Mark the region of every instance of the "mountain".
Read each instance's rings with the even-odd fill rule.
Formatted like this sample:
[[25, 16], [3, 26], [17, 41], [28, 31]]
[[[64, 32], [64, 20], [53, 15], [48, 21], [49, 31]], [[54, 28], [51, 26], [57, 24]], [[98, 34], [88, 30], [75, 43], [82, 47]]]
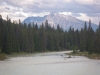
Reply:
[[[60, 14], [58, 13], [53, 12], [51, 13], [50, 14], [43, 17], [30, 17], [26, 18], [23, 22], [30, 23], [34, 23], [32, 22], [39, 24], [37, 25], [42, 25], [40, 24], [45, 23], [45, 20], [48, 20], [48, 22], [50, 25], [55, 27], [56, 28], [59, 23], [59, 26], [63, 28], [64, 30], [68, 30], [71, 26], [71, 28], [74, 28], [74, 30], [78, 29], [79, 30], [84, 27], [84, 24], [85, 22], [74, 17], [69, 15]], [[99, 25], [97, 25], [93, 23], [91, 25], [94, 31], [95, 30], [96, 30], [98, 26]], [[87, 26], [89, 26], [89, 24], [87, 21]]]
[[33, 24], [31, 23], [36, 23], [40, 25], [45, 19], [47, 16], [41, 17], [37, 16], [39, 17], [30, 17], [26, 18], [23, 22], [24, 24], [24, 22], [28, 24], [30, 23]]

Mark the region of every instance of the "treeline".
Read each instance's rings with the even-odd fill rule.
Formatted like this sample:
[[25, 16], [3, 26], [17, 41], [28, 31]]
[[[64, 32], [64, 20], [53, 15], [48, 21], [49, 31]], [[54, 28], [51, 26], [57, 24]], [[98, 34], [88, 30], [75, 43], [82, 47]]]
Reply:
[[29, 24], [27, 25], [26, 23], [22, 24], [19, 19], [19, 23], [11, 22], [7, 15], [7, 20], [3, 20], [1, 14], [0, 16], [0, 52], [8, 54], [18, 52], [27, 52], [31, 53], [36, 52], [53, 51], [58, 51], [65, 50], [74, 49], [82, 51], [88, 51], [90, 54], [95, 53], [100, 53], [100, 25], [99, 23], [99, 27], [95, 32], [92, 28], [91, 25], [91, 21], [89, 21], [89, 25], [88, 28], [85, 21], [84, 27], [80, 31], [78, 30], [74, 30], [74, 29], [70, 27], [71, 28], [67, 31], [63, 31], [63, 29], [58, 25], [56, 29], [48, 24], [48, 23], [47, 19], [44, 24], [42, 22], [42, 24], [39, 28], [38, 25], [33, 23], [34, 24]]

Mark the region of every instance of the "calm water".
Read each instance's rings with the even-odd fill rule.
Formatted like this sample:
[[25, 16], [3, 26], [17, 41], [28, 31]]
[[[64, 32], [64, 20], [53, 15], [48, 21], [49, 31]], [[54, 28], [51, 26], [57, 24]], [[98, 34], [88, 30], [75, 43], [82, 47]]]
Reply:
[[[0, 61], [0, 75], [100, 75], [100, 60], [92, 60], [85, 57], [75, 56], [75, 59], [74, 57], [72, 58], [65, 58], [68, 56], [63, 54], [65, 53], [63, 52], [54, 52], [50, 53], [44, 53], [32, 54], [26, 55], [15, 57], [9, 57], [11, 58], [4, 61]], [[62, 54], [63, 56], [63, 57], [61, 56]]]

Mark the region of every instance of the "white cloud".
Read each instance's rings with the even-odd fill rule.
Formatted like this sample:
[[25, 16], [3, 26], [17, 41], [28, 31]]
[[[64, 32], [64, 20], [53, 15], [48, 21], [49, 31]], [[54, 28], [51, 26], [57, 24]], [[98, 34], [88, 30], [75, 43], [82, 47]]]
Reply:
[[58, 12], [61, 14], [68, 15], [72, 15], [72, 12]]
[[96, 24], [99, 25], [100, 19], [100, 17], [92, 17], [93, 24], [94, 23]]
[[13, 20], [21, 18], [21, 19], [26, 17], [24, 15], [22, 12], [22, 8], [18, 7], [12, 5], [7, 3], [8, 2], [1, 2], [0, 5], [0, 13], [5, 20], [7, 15], [8, 15], [10, 19], [11, 18]]
[[65, 0], [63, 1], [70, 2], [71, 2], [71, 0]]
[[81, 16], [76, 18], [86, 21], [87, 21], [92, 18], [86, 15], [87, 14], [79, 13]]
[[85, 14], [81, 13], [78, 13], [82, 16], [78, 17], [75, 18], [77, 18], [84, 21], [89, 21], [90, 18], [92, 22], [98, 25], [100, 21], [100, 17], [91, 17]]
[[95, 1], [93, 0], [75, 0], [78, 2], [82, 4], [94, 4]]
[[87, 4], [94, 5], [92, 4], [96, 5], [99, 5], [100, 4], [100, 0], [75, 0], [78, 2], [82, 4]]
[[29, 16], [41, 16], [42, 17], [49, 14], [51, 12], [42, 12], [40, 13], [32, 13], [34, 14]]
[[[49, 14], [51, 12], [59, 12], [63, 14], [75, 15], [73, 16], [80, 18], [78, 19], [87, 20], [90, 18], [96, 23], [95, 19], [96, 20], [99, 21], [100, 15], [99, 17], [100, 9], [99, 11], [100, 7], [100, 0], [0, 0], [1, 1], [0, 4], [0, 14], [2, 14], [5, 19], [7, 14], [8, 16], [9, 14], [9, 18], [10, 17], [13, 19], [17, 19], [21, 18], [21, 20], [22, 20], [29, 16], [43, 16]], [[79, 14], [80, 12], [80, 16]]]

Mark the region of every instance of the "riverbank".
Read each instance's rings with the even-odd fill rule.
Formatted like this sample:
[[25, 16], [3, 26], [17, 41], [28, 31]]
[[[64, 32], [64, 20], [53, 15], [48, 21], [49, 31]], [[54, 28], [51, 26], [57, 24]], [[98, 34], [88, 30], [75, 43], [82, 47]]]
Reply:
[[73, 51], [47, 51], [45, 52], [36, 52], [32, 53], [22, 52], [16, 53], [6, 54], [0, 53], [0, 60], [9, 59], [11, 57], [27, 57], [39, 55], [42, 56], [46, 55], [50, 55], [51, 53], [54, 54], [59, 54], [63, 53], [61, 54], [67, 53], [71, 53]]
[[0, 60], [4, 60], [7, 59], [7, 55], [6, 54], [0, 53]]
[[85, 56], [91, 59], [93, 59], [100, 60], [100, 54], [94, 54], [96, 53], [90, 54], [87, 53], [89, 52], [79, 52], [75, 53], [71, 52], [72, 53], [66, 53], [66, 54], [74, 56]]
[[20, 53], [16, 53], [8, 54], [0, 53], [0, 60], [10, 59], [8, 58], [10, 57], [14, 57], [21, 56], [26, 54], [30, 54], [29, 53], [21, 52]]
[[18, 57], [23, 56], [33, 56], [37, 54], [39, 55], [39, 54], [43, 56], [43, 55], [47, 55], [48, 53], [48, 55], [52, 53], [53, 54], [59, 54], [63, 53], [61, 54], [67, 53], [71, 53], [73, 51], [46, 51], [44, 52], [37, 52], [29, 53], [25, 52], [13, 53], [9, 55], [6, 56], [11, 57], [15, 57], [20, 56]]
[[[74, 53], [71, 51], [61, 51], [60, 53], [63, 53], [68, 55], [77, 56], [84, 56], [89, 58], [92, 59], [100, 60], [100, 54], [88, 54], [88, 52], [80, 52]], [[46, 53], [48, 54], [48, 52], [37, 52], [33, 53], [19, 52], [21, 53], [13, 53], [9, 55], [3, 54], [1, 52], [0, 56], [0, 60], [2, 60], [6, 59], [10, 57], [18, 57], [16, 56], [21, 57], [19, 56], [23, 57], [21, 56], [27, 56], [25, 57], [29, 56], [33, 56], [35, 54], [44, 53], [41, 55], [45, 55], [43, 54]], [[58, 52], [53, 52], [54, 53], [59, 53], [59, 50]], [[53, 53], [51, 52], [49, 52], [49, 53]]]

